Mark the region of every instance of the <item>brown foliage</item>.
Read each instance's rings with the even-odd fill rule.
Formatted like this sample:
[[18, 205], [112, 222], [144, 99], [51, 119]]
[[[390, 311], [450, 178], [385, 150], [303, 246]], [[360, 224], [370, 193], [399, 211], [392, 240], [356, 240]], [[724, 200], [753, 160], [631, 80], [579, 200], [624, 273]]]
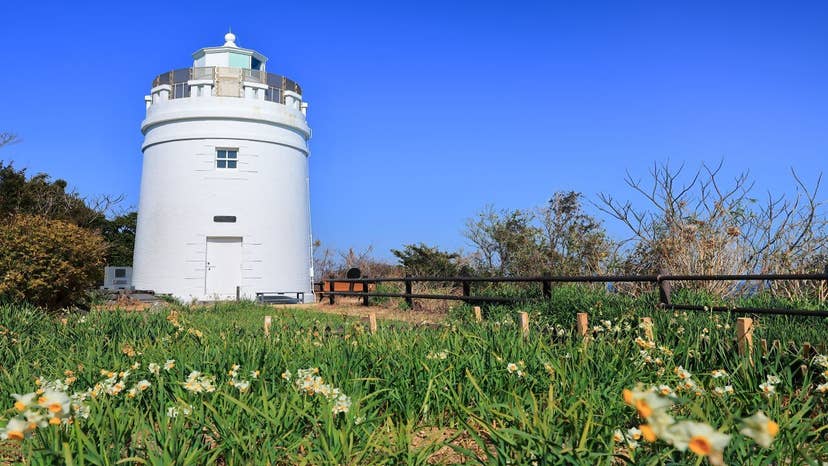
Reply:
[[12, 215], [0, 225], [0, 300], [23, 301], [50, 309], [57, 309], [82, 302], [85, 291], [94, 285], [96, 277], [104, 263], [105, 244], [103, 238], [98, 234], [64, 221], [47, 219], [39, 216], [23, 215]]
[[[646, 183], [627, 174], [626, 184], [646, 201], [643, 205], [620, 201], [608, 194], [600, 194], [600, 209], [627, 226], [632, 235], [632, 251], [618, 263], [620, 273], [726, 274], [822, 272], [828, 241], [828, 223], [819, 194], [821, 175], [810, 188], [792, 171], [796, 190], [792, 196], [768, 193], [764, 200], [753, 195], [753, 183], [745, 172], [730, 181], [720, 179], [721, 164], [714, 167], [703, 165], [685, 181], [682, 176], [682, 167], [676, 169], [666, 165], [654, 165]], [[716, 281], [711, 282], [674, 283], [674, 288], [698, 288], [720, 295], [731, 295], [759, 290], [769, 286], [772, 293], [791, 298], [806, 295], [825, 297], [819, 282], [799, 282], [749, 283]]]

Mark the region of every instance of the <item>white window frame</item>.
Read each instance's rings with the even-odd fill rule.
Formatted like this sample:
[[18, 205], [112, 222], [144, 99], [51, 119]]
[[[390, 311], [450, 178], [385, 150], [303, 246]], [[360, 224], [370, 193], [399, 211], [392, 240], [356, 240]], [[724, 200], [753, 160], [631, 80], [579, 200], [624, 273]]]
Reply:
[[[215, 153], [215, 161], [214, 166], [216, 170], [237, 170], [239, 162], [239, 152], [238, 148], [221, 147], [217, 147]], [[235, 154], [235, 157], [227, 157], [231, 152]], [[232, 162], [236, 165], [233, 167], [227, 166]], [[225, 167], [220, 166], [220, 162], [224, 162]], [[220, 153], [224, 153], [224, 157], [220, 157]]]

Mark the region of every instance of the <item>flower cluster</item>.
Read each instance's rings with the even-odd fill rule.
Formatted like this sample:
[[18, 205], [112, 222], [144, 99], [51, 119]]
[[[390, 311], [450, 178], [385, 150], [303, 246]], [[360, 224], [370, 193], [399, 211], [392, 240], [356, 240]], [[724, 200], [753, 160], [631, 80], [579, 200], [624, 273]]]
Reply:
[[684, 391], [691, 392], [697, 396], [702, 396], [704, 393], [704, 388], [694, 380], [692, 374], [681, 366], [674, 367], [674, 374], [678, 377], [679, 381], [677, 387], [677, 391]]
[[443, 360], [447, 359], [449, 353], [445, 350], [440, 350], [442, 351], [435, 352], [431, 351], [426, 355], [426, 359], [433, 360]]
[[[629, 405], [635, 407], [639, 415], [648, 422], [636, 428], [641, 432], [641, 437], [650, 443], [660, 439], [681, 451], [689, 450], [697, 455], [706, 457], [712, 465], [724, 465], [723, 454], [724, 448], [729, 444], [731, 436], [715, 429], [708, 424], [689, 420], [676, 421], [668, 412], [674, 405], [674, 399], [660, 395], [657, 388], [643, 389], [639, 387], [632, 390], [626, 388], [623, 392], [624, 401]], [[741, 434], [754, 439], [761, 446], [768, 447], [779, 430], [779, 426], [760, 411], [752, 416], [742, 420]], [[623, 440], [631, 440], [625, 436]], [[690, 377], [688, 372], [686, 380]]]
[[776, 386], [782, 381], [776, 376], [772, 375], [768, 375], [765, 382], [764, 382], [758, 386], [762, 392], [767, 398], [776, 393]]
[[519, 377], [523, 377], [526, 373], [522, 370], [525, 369], [525, 362], [521, 360], [516, 363], [507, 363], [507, 371], [511, 374], [515, 374]]
[[167, 315], [166, 319], [176, 330], [174, 337], [178, 337], [183, 334], [186, 335], [191, 335], [200, 340], [203, 338], [203, 332], [197, 329], [185, 327], [179, 320], [180, 316], [178, 312], [173, 310]]
[[192, 371], [188, 376], [184, 383], [184, 388], [193, 393], [210, 393], [216, 391], [215, 380], [215, 376], [211, 376], [203, 374], [199, 371]]
[[174, 418], [178, 417], [180, 415], [187, 416], [191, 414], [193, 407], [190, 405], [183, 405], [179, 406], [172, 406], [168, 407], [166, 413], [167, 417]]
[[[733, 394], [734, 392], [733, 386], [729, 384], [719, 385], [713, 387], [712, 393], [718, 396], [723, 396]], [[729, 373], [723, 369], [718, 369], [711, 371], [711, 375], [714, 380], [725, 380], [729, 377]]]
[[[243, 379], [239, 378], [239, 371], [241, 366], [237, 364], [233, 364], [227, 374], [232, 378], [227, 383], [237, 389], [242, 393], [244, 393], [248, 391], [250, 387], [250, 381]], [[252, 371], [250, 374], [254, 379], [258, 377], [260, 371]]]
[[635, 427], [631, 427], [626, 432], [622, 432], [620, 429], [616, 429], [613, 434], [613, 440], [617, 443], [625, 442], [627, 446], [630, 450], [636, 450], [640, 445], [639, 439], [640, 441], [643, 437], [643, 433], [641, 429]]
[[39, 389], [38, 391], [22, 395], [16, 394], [11, 395], [15, 399], [14, 408], [18, 414], [11, 418], [5, 427], [0, 430], [0, 440], [22, 440], [31, 436], [33, 432], [39, 428], [44, 428], [50, 425], [57, 425], [70, 422], [71, 418], [71, 399], [66, 393], [49, 387]]
[[[97, 398], [102, 395], [113, 396], [117, 396], [126, 391], [127, 398], [134, 398], [151, 387], [151, 383], [144, 379], [137, 382], [130, 388], [126, 390], [128, 377], [131, 375], [130, 370], [117, 372], [103, 369], [100, 372], [105, 378], [84, 392], [76, 392], [72, 397], [74, 402], [80, 404], [88, 398]], [[88, 415], [88, 410], [82, 406], [75, 407], [76, 411], [84, 413]], [[136, 370], [141, 364], [135, 363], [131, 367]]]
[[[351, 399], [338, 388], [333, 387], [325, 382], [319, 374], [319, 368], [310, 368], [306, 369], [298, 369], [296, 379], [294, 385], [299, 391], [311, 396], [320, 395], [324, 397], [333, 403], [332, 410], [333, 414], [346, 413], [350, 410], [351, 404]], [[289, 381], [291, 377], [290, 371], [286, 371], [281, 375], [284, 379]]]
[[597, 335], [603, 333], [612, 333], [616, 334], [620, 333], [624, 331], [628, 332], [632, 330], [632, 326], [629, 323], [622, 320], [614, 324], [609, 320], [601, 320], [600, 323], [602, 325], [593, 326], [592, 331], [593, 335]]

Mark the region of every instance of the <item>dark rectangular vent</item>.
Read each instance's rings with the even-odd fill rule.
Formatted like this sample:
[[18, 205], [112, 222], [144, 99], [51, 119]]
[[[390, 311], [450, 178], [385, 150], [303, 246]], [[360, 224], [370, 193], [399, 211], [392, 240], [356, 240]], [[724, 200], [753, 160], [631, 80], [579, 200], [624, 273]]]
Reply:
[[214, 216], [213, 218], [214, 222], [221, 223], [235, 223], [236, 221], [236, 216]]

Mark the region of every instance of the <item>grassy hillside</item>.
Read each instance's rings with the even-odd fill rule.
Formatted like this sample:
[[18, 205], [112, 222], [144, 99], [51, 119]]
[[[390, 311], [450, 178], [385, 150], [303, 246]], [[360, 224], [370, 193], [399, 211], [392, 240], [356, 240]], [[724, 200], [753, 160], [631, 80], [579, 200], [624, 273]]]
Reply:
[[[26, 429], [24, 441], [7, 440], [0, 449], [10, 462], [24, 456], [30, 464], [113, 464], [120, 459], [142, 464], [418, 464], [468, 461], [491, 464], [693, 464], [699, 461], [718, 462], [716, 441], [704, 455], [660, 429], [655, 442], [647, 442], [636, 429], [643, 424], [655, 425], [656, 415], [643, 410], [639, 398], [624, 400], [624, 391], [654, 387], [670, 396], [646, 395], [671, 405], [655, 410], [675, 420], [673, 426], [710, 426], [730, 435], [721, 460], [731, 464], [806, 463], [828, 461], [826, 433], [825, 360], [782, 349], [763, 356], [758, 348], [751, 361], [735, 352], [734, 317], [665, 312], [608, 302], [572, 304], [590, 309], [594, 335], [587, 344], [574, 333], [574, 318], [560, 302], [551, 308], [533, 307], [531, 336], [521, 339], [513, 309], [492, 308], [482, 325], [457, 318], [439, 326], [421, 327], [381, 321], [378, 334], [368, 334], [362, 321], [303, 311], [267, 309], [246, 303], [140, 313], [106, 312], [52, 319], [32, 308], [1, 306], [0, 314], [0, 427], [21, 416], [11, 395], [43, 390], [42, 396], [63, 393], [74, 398], [52, 411], [34, 401], [24, 410], [45, 413], [45, 425]], [[801, 341], [805, 331], [812, 342], [826, 341], [823, 322], [761, 320], [756, 336]], [[780, 430], [767, 449], [739, 432], [746, 427], [741, 420], [761, 410]], [[653, 315], [656, 341], [649, 342], [638, 327], [638, 316]], [[270, 338], [262, 336], [263, 315], [275, 315]], [[712, 432], [701, 433], [701, 437], [718, 440]], [[725, 370], [727, 376], [713, 377], [716, 370]]]

